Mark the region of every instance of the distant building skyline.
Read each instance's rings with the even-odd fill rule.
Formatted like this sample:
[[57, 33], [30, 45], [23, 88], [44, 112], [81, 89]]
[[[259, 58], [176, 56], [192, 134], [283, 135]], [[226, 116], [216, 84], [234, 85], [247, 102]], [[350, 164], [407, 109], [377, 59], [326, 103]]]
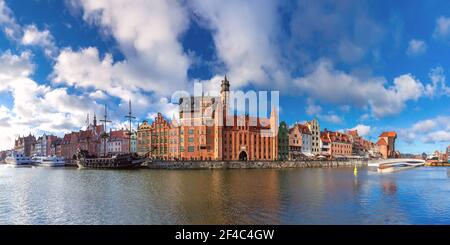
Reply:
[[[31, 134], [40, 136], [44, 134], [62, 137], [65, 133], [78, 130], [84, 124], [87, 113], [101, 115], [104, 103], [108, 106], [114, 129], [124, 128], [128, 102], [132, 98], [137, 121], [151, 120], [159, 113], [169, 119], [177, 110], [171, 96], [178, 90], [192, 91], [195, 84], [200, 83], [209, 91], [219, 91], [221, 81], [225, 74], [233, 81], [235, 90], [250, 91], [280, 91], [279, 115], [289, 125], [318, 118], [321, 128], [342, 132], [357, 129], [360, 135], [375, 142], [383, 131], [397, 131], [397, 149], [401, 152], [415, 153], [444, 151], [450, 143], [450, 109], [447, 105], [450, 95], [448, 76], [450, 61], [442, 55], [449, 52], [450, 28], [450, 2], [438, 0], [430, 4], [424, 1], [400, 1], [390, 2], [358, 0], [334, 1], [275, 0], [234, 2], [230, 1], [138, 1], [124, 8], [120, 1], [105, 0], [94, 4], [90, 1], [22, 1], [0, 0], [0, 132], [0, 150], [11, 148], [17, 137]], [[312, 137], [312, 152], [317, 151], [317, 132]]]

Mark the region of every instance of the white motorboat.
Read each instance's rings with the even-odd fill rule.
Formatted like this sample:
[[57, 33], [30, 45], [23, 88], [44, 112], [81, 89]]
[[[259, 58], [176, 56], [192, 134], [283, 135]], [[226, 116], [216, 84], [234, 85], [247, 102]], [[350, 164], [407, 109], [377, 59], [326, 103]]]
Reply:
[[32, 158], [34, 164], [38, 166], [51, 167], [61, 167], [65, 166], [65, 162], [64, 158], [55, 156], [50, 156], [46, 157], [40, 156], [36, 156]]
[[22, 153], [16, 152], [12, 152], [10, 156], [8, 156], [5, 160], [6, 164], [17, 165], [28, 165], [33, 163], [32, 159], [31, 158], [26, 156]]

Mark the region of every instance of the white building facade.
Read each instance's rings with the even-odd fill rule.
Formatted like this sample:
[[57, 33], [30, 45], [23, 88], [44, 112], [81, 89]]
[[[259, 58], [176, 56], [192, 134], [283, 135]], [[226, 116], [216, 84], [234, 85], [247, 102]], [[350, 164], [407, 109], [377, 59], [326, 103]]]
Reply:
[[314, 155], [320, 155], [321, 153], [321, 142], [320, 127], [319, 123], [317, 119], [314, 119], [306, 123], [306, 125], [310, 131], [311, 135], [311, 153]]

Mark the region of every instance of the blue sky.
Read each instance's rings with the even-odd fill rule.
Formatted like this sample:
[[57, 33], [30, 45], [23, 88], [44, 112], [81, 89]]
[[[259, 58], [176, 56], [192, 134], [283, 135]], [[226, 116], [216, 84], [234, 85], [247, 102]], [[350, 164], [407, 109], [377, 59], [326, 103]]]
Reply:
[[281, 119], [289, 124], [317, 117], [323, 129], [340, 130], [356, 128], [366, 137], [373, 140], [385, 129], [399, 132], [398, 147], [402, 152], [422, 153], [442, 150], [450, 144], [450, 85], [447, 81], [450, 63], [446, 56], [450, 51], [450, 3], [446, 1], [370, 1], [354, 0], [332, 1], [190, 1], [52, 0], [16, 1], [0, 0], [0, 129], [0, 149], [10, 148], [15, 136], [31, 133], [40, 134], [46, 132], [60, 135], [85, 125], [86, 113], [102, 115], [102, 105], [107, 103], [117, 127], [121, 126], [128, 98], [133, 98], [135, 111], [140, 120], [151, 117], [157, 112], [163, 112], [169, 119], [177, 108], [169, 102], [173, 92], [180, 89], [191, 90], [194, 82], [202, 82], [206, 88], [216, 88], [224, 74], [228, 74], [233, 89], [280, 90]]

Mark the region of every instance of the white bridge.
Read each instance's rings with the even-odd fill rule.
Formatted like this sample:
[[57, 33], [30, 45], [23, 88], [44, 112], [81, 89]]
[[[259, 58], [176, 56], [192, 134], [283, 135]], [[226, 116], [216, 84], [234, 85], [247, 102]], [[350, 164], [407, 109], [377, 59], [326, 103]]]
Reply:
[[387, 159], [373, 160], [369, 161], [368, 166], [370, 168], [376, 168], [378, 172], [392, 172], [416, 167], [425, 165], [425, 160], [417, 159], [404, 159], [398, 158], [400, 159]]

